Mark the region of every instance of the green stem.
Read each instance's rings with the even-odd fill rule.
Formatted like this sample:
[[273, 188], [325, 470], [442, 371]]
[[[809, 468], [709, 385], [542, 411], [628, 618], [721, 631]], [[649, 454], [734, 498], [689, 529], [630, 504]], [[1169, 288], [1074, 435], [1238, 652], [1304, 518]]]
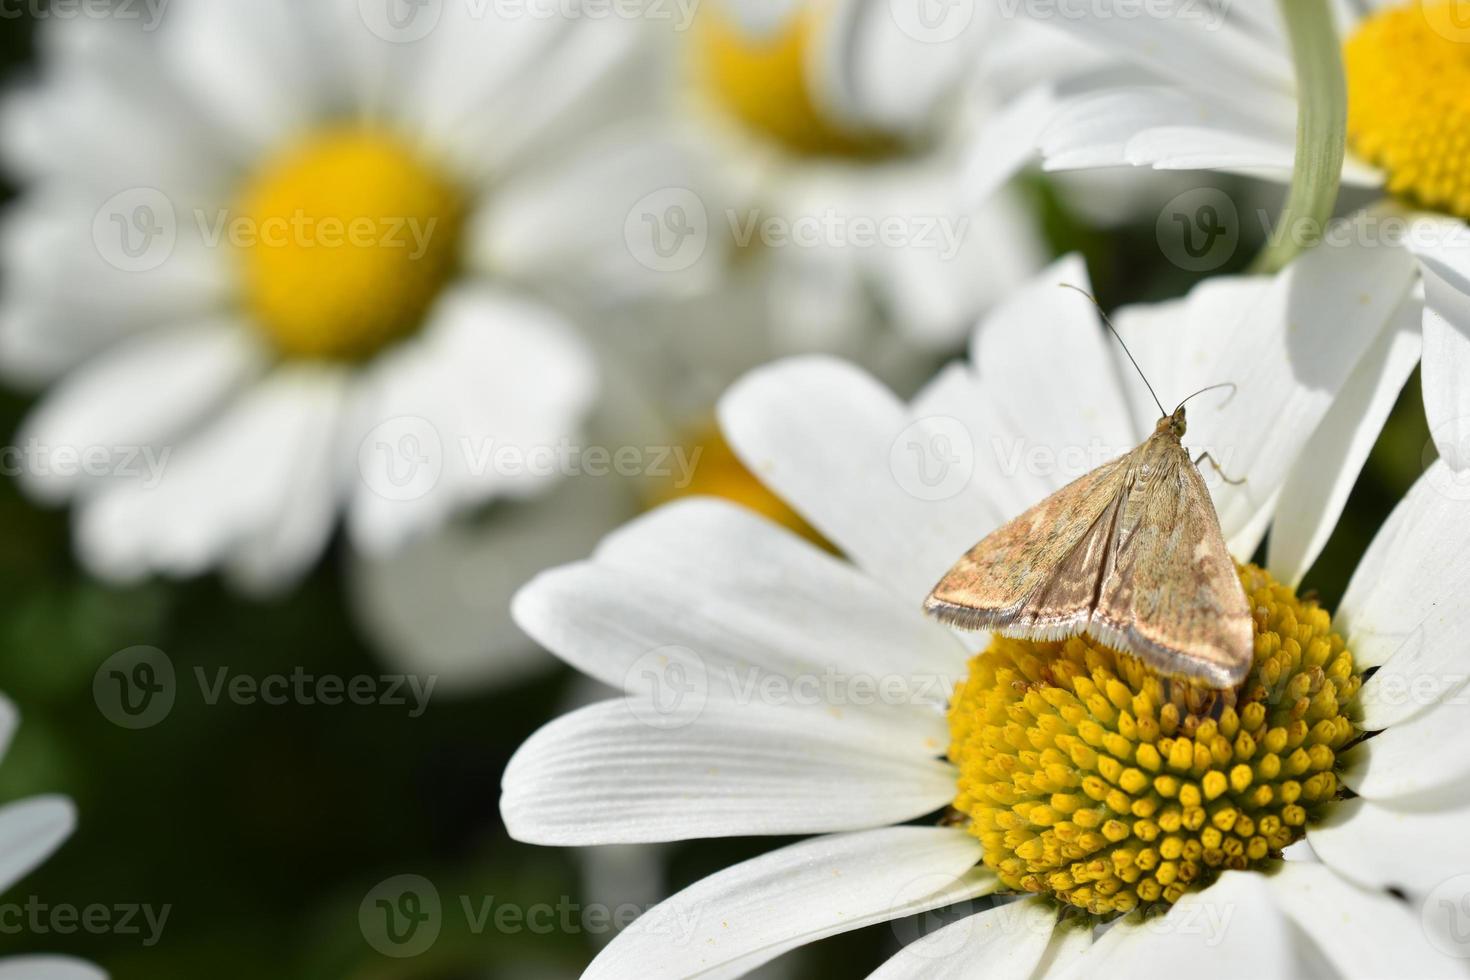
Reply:
[[1340, 43], [1333, 21], [1330, 0], [1278, 0], [1291, 45], [1298, 96], [1298, 117], [1294, 170], [1287, 200], [1271, 238], [1253, 263], [1252, 271], [1269, 273], [1280, 270], [1309, 244], [1318, 241], [1335, 208], [1345, 152], [1347, 98]]

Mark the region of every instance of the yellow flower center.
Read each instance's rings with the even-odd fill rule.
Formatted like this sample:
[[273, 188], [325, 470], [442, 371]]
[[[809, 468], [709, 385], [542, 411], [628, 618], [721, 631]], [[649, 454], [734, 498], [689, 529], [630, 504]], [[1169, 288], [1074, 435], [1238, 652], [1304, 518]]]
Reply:
[[1470, 46], [1449, 20], [1459, 0], [1432, 0], [1382, 10], [1364, 20], [1344, 47], [1348, 97], [1348, 135], [1350, 146], [1359, 156], [1387, 171], [1389, 190], [1427, 206], [1470, 219]]
[[1362, 682], [1327, 612], [1251, 565], [1239, 571], [1254, 613], [1255, 661], [1247, 681], [1237, 690], [1220, 691], [1159, 677], [1135, 658], [1081, 637], [1051, 643], [999, 638], [971, 661], [968, 679], [958, 686], [949, 713], [951, 759], [961, 770], [954, 805], [984, 845], [984, 862], [1012, 889], [1046, 893], [1098, 916], [1176, 901], [1189, 887], [1204, 885], [1223, 869], [1243, 869], [1267, 862], [1303, 835], [1308, 819], [1338, 794], [1337, 754], [1357, 733], [1347, 714]]
[[703, 89], [715, 104], [754, 131], [792, 153], [813, 156], [874, 158], [897, 153], [899, 142], [880, 133], [856, 131], [829, 116], [817, 102], [811, 84], [814, 45], [818, 43], [825, 15], [818, 0], [798, 4], [786, 20], [767, 33], [754, 34], [715, 2], [703, 5], [697, 15], [694, 54]]
[[457, 189], [400, 142], [382, 131], [342, 129], [319, 134], [265, 165], [244, 188], [231, 223], [231, 236], [243, 256], [244, 303], [284, 357], [354, 359], [366, 357], [416, 329], [455, 267], [464, 206]]

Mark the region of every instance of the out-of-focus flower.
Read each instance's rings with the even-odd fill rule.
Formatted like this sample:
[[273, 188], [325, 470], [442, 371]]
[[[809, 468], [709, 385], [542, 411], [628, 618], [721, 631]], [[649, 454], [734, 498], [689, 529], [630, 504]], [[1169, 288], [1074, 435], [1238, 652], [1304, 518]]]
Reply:
[[[58, 796], [40, 796], [0, 806], [0, 891], [5, 891], [47, 859], [72, 833], [76, 824], [75, 808], [69, 799]], [[0, 980], [106, 980], [106, 974], [91, 964], [65, 957], [37, 955], [0, 958]], [[15, 707], [8, 699], [0, 697], [0, 755], [4, 754], [17, 727], [18, 717]]]
[[980, 4], [946, 4], [936, 22], [913, 5], [876, 0], [714, 0], [700, 5], [691, 30], [679, 37], [686, 120], [712, 144], [733, 205], [712, 219], [741, 252], [740, 261], [764, 264], [770, 281], [765, 312], [781, 350], [841, 350], [866, 362], [894, 345], [943, 350], [960, 341], [980, 313], [1045, 260], [1037, 228], [1016, 194], [1003, 188], [972, 209], [962, 204], [961, 184], [968, 134], [990, 108], [994, 98], [977, 69], [990, 16]]
[[[975, 332], [971, 363], [950, 367], [906, 406], [863, 372], [830, 358], [803, 358], [755, 371], [721, 405], [725, 433], [748, 466], [838, 548], [844, 562], [771, 523], [722, 502], [690, 499], [658, 510], [609, 537], [589, 560], [543, 574], [516, 597], [517, 620], [552, 652], [626, 696], [582, 709], [547, 725], [520, 749], [505, 773], [501, 814], [517, 840], [571, 846], [753, 835], [826, 834], [710, 875], [643, 916], [596, 959], [586, 977], [735, 975], [824, 936], [1009, 889], [1051, 892], [1087, 913], [1177, 901], [1165, 923], [1225, 902], [1241, 917], [1220, 927], [1232, 976], [1254, 963], [1279, 974], [1314, 952], [1346, 974], [1359, 956], [1377, 972], [1442, 967], [1407, 908], [1387, 892], [1392, 820], [1375, 811], [1357, 824], [1384, 860], [1280, 866], [1273, 859], [1288, 842], [1332, 827], [1362, 805], [1338, 801], [1337, 780], [1374, 789], [1386, 808], [1458, 779], [1465, 757], [1446, 736], [1398, 783], [1372, 743], [1344, 754], [1356, 723], [1375, 728], [1382, 712], [1358, 712], [1361, 669], [1394, 657], [1393, 635], [1417, 625], [1433, 633], [1399, 667], [1452, 661], [1461, 624], [1438, 613], [1465, 579], [1461, 531], [1437, 543], [1420, 515], [1463, 505], [1435, 499], [1436, 469], [1364, 561], [1337, 624], [1347, 623], [1345, 647], [1325, 611], [1292, 591], [1319, 552], [1382, 420], [1416, 359], [1419, 309], [1407, 254], [1393, 276], [1366, 255], [1351, 269], [1314, 252], [1277, 276], [1215, 279], [1178, 301], [1120, 311], [1117, 325], [1144, 369], [1171, 399], [1224, 379], [1240, 385], [1233, 399], [1195, 401], [1186, 444], [1209, 451], [1240, 484], [1211, 483], [1231, 551], [1248, 561], [1270, 525], [1269, 570], [1241, 566], [1258, 607], [1255, 679], [1207, 712], [1183, 686], [1169, 690], [1137, 662], [1080, 639], [1053, 645], [1004, 640], [976, 659], [970, 641], [921, 615], [921, 599], [961, 552], [1005, 519], [1143, 438], [1158, 413], [1084, 301], [1055, 283], [1086, 284], [1081, 264], [1067, 259], [1000, 307]], [[893, 976], [968, 976], [1005, 961], [1029, 976], [1036, 964], [1090, 963], [1137, 937], [1130, 955], [1204, 963], [1203, 932], [1176, 929], [1168, 942], [1125, 921], [1089, 950], [1090, 930], [1057, 929], [1057, 906], [1033, 898], [922, 939], [887, 968]], [[1027, 700], [1050, 683], [1056, 695], [982, 713], [955, 686], [1008, 656], [1056, 659], [1057, 671], [977, 687]], [[1106, 698], [1061, 668], [1078, 656], [1106, 675]], [[952, 804], [973, 828], [900, 825]], [[1052, 868], [1056, 839], [1087, 844], [1098, 868], [1075, 856]], [[1066, 702], [1071, 729], [1023, 713]], [[1011, 859], [977, 838], [1010, 827]], [[1050, 790], [979, 789], [982, 775]], [[1138, 686], [1125, 721], [1115, 702], [1125, 678]], [[1409, 742], [1391, 728], [1375, 740], [1400, 753]], [[1154, 784], [1128, 767], [1168, 764]], [[1460, 846], [1439, 830], [1422, 852]], [[1248, 769], [1215, 761], [1219, 742]], [[983, 722], [998, 728], [989, 741], [970, 737]], [[1196, 894], [1173, 885], [1215, 882]], [[1159, 727], [1137, 720], [1161, 708]]]
[[194, 0], [170, 5], [153, 32], [114, 19], [82, 18], [48, 24], [40, 79], [12, 94], [3, 113], [3, 141], [27, 191], [5, 220], [0, 365], [11, 378], [51, 386], [18, 437], [24, 486], [38, 499], [73, 503], [77, 552], [89, 570], [112, 580], [222, 568], [239, 584], [261, 590], [287, 586], [320, 555], [341, 515], [356, 549], [382, 555], [458, 514], [490, 501], [537, 499], [562, 479], [555, 467], [495, 465], [577, 436], [600, 388], [594, 353], [565, 317], [540, 297], [564, 290], [592, 297], [624, 297], [667, 287], [667, 276], [638, 259], [625, 227], [637, 200], [664, 187], [697, 185], [678, 149], [635, 122], [646, 106], [646, 25], [637, 18], [587, 16], [576, 2], [547, 15], [488, 4]]
[[[1470, 469], [1470, 390], [1456, 382], [1470, 367], [1470, 170], [1463, 144], [1462, 95], [1470, 81], [1470, 35], [1458, 0], [1377, 0], [1360, 4], [1312, 2], [1318, 30], [1340, 41], [1345, 79], [1347, 148], [1340, 179], [1352, 189], [1380, 189], [1392, 200], [1333, 221], [1289, 223], [1260, 229], [1276, 241], [1302, 241], [1333, 249], [1345, 243], [1380, 245], [1384, 262], [1395, 263], [1400, 244], [1417, 254], [1425, 290], [1423, 388], [1426, 412], [1439, 454], [1456, 470]], [[987, 145], [1011, 145], [1018, 160], [1039, 151], [1046, 169], [1055, 173], [1138, 166], [1164, 171], [1211, 170], [1288, 182], [1292, 178], [1298, 127], [1299, 89], [1288, 36], [1275, 4], [1166, 4], [1152, 16], [1128, 16], [1129, 3], [1080, 4], [1069, 16], [1056, 16], [1042, 5], [1022, 4], [1017, 10], [1052, 32], [1070, 32], [1112, 61], [1114, 68], [1074, 79], [1058, 98], [1043, 86], [1021, 96], [986, 135]], [[1239, 234], [1250, 214], [1198, 190], [1167, 215], [1201, 243]], [[978, 194], [1006, 175], [1002, 170], [979, 173]], [[1222, 258], [1199, 268], [1217, 268]]]

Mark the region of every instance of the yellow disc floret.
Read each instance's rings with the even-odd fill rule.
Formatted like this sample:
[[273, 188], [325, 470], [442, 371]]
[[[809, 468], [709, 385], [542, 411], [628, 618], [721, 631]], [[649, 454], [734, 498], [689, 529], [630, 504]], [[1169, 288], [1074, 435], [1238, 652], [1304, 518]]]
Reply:
[[1338, 795], [1337, 753], [1357, 735], [1349, 714], [1361, 682], [1327, 612], [1251, 565], [1239, 571], [1254, 614], [1255, 660], [1249, 679], [1237, 690], [1220, 691], [1158, 676], [1138, 660], [1080, 636], [1056, 643], [995, 637], [988, 649], [975, 657], [950, 707], [951, 758], [961, 770], [955, 805], [984, 846], [984, 863], [1013, 889], [1048, 894], [1099, 916], [1176, 901], [1189, 887], [1205, 884], [1223, 869], [1243, 869], [1268, 861], [1302, 835], [1315, 810]]
[[1383, 10], [1365, 19], [1345, 45], [1344, 57], [1348, 91], [1348, 134], [1350, 146], [1358, 155], [1386, 171], [1390, 190], [1423, 205], [1470, 219], [1470, 45], [1441, 26], [1446, 14], [1460, 0], [1428, 0]]
[[262, 168], [246, 186], [231, 221], [230, 236], [242, 254], [245, 305], [284, 357], [358, 359], [415, 330], [453, 271], [457, 257], [462, 201], [455, 188], [407, 147], [384, 132], [346, 129], [318, 134]]
[[887, 155], [899, 149], [895, 141], [877, 133], [856, 131], [836, 120], [818, 104], [811, 82], [813, 55], [826, 16], [821, 4], [813, 0], [795, 5], [785, 20], [769, 32], [759, 33], [739, 23], [718, 2], [701, 6], [696, 23], [694, 56], [704, 92], [720, 108], [757, 133], [793, 153], [812, 156], [871, 157]]

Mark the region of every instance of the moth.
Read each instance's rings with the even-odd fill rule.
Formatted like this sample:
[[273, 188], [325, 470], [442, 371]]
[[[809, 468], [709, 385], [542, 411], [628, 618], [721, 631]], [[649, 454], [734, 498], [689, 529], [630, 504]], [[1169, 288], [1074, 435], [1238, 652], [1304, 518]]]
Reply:
[[[1087, 473], [980, 540], [940, 581], [925, 600], [925, 610], [955, 627], [1053, 641], [1084, 633], [1111, 647], [1137, 656], [1156, 671], [1222, 688], [1236, 688], [1247, 677], [1254, 657], [1251, 611], [1198, 464], [1208, 453], [1193, 460], [1181, 442], [1187, 430], [1184, 402], [1169, 413], [1154, 394], [1161, 416], [1152, 434], [1135, 449]], [[1104, 315], [1108, 327], [1122, 345], [1122, 339]]]

